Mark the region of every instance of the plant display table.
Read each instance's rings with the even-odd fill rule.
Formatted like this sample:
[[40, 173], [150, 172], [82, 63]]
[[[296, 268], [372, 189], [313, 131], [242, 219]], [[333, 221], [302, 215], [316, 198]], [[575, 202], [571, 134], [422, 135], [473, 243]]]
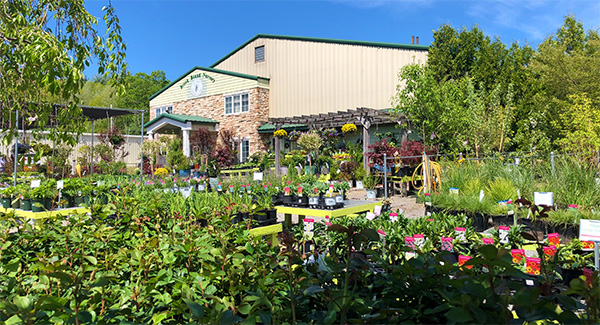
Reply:
[[227, 170], [221, 170], [220, 173], [225, 176], [229, 176], [236, 175], [236, 176], [241, 177], [242, 175], [249, 174], [255, 172], [256, 172], [260, 169], [256, 168], [251, 168], [247, 169], [243, 169]]
[[19, 209], [6, 208], [0, 207], [0, 212], [9, 213], [14, 211], [17, 216], [33, 219], [38, 219], [47, 218], [51, 216], [66, 216], [76, 214], [87, 213], [91, 212], [89, 208], [78, 207], [78, 208], [57, 209], [50, 211], [37, 212], [27, 211]]
[[285, 226], [290, 227], [292, 223], [292, 214], [298, 215], [299, 220], [304, 216], [327, 217], [325, 216], [336, 217], [369, 211], [373, 211], [374, 207], [382, 205], [380, 201], [350, 200], [346, 200], [345, 203], [344, 208], [331, 210], [321, 209], [301, 208], [295, 207], [277, 206], [275, 207], [278, 213], [285, 213]]
[[254, 236], [254, 237], [263, 236], [270, 236], [271, 238], [271, 246], [275, 248], [278, 244], [278, 239], [277, 237], [278, 233], [282, 232], [283, 231], [283, 227], [281, 223], [277, 223], [277, 224], [262, 227], [254, 228], [249, 230], [250, 234]]

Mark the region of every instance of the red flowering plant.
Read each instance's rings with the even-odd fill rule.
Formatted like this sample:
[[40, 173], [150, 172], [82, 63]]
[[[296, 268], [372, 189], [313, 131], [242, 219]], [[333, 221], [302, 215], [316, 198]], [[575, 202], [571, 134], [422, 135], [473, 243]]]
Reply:
[[[422, 156], [424, 150], [428, 155], [432, 155], [437, 154], [437, 150], [432, 147], [425, 147], [422, 142], [416, 141], [404, 141], [398, 150], [399, 157], [414, 156]], [[410, 166], [416, 166], [421, 162], [422, 158], [418, 157], [413, 158], [402, 158], [402, 164]]]
[[[370, 146], [369, 147], [369, 151], [367, 155], [370, 163], [369, 166], [382, 166], [383, 164], [384, 152], [388, 158], [392, 158], [398, 150], [393, 146], [384, 140], [381, 140]], [[388, 159], [387, 166], [391, 166], [393, 163], [393, 159]]]

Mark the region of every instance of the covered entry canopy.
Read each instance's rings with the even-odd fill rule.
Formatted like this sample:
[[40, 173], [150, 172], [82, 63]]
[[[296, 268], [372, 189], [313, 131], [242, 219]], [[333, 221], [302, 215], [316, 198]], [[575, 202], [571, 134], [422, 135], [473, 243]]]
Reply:
[[[369, 129], [372, 124], [398, 123], [403, 124], [407, 121], [405, 114], [396, 115], [392, 115], [390, 109], [377, 109], [362, 107], [359, 108], [342, 111], [300, 116], [277, 118], [270, 118], [269, 123], [277, 129], [290, 124], [294, 125], [303, 124], [307, 125], [312, 129], [319, 129], [337, 127], [343, 126], [344, 124], [357, 122], [363, 126], [363, 166], [365, 171], [369, 172], [367, 155], [368, 151], [368, 146], [370, 142]], [[275, 160], [277, 173], [279, 173], [280, 167], [280, 151], [279, 138], [275, 137]]]
[[162, 134], [181, 134], [183, 139], [183, 152], [186, 157], [189, 157], [191, 153], [190, 148], [190, 131], [201, 126], [208, 126], [215, 130], [215, 127], [218, 123], [218, 121], [212, 119], [199, 116], [163, 113], [147, 123], [144, 126], [148, 135], [152, 138], [155, 133]]

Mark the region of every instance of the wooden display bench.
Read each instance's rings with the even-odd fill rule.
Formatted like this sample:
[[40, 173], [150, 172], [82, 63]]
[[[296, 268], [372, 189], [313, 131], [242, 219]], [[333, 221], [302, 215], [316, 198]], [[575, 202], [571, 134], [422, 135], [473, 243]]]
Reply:
[[39, 219], [48, 218], [52, 216], [65, 216], [77, 214], [89, 213], [91, 209], [82, 207], [61, 209], [57, 209], [50, 211], [35, 212], [18, 209], [6, 208], [0, 207], [0, 212], [7, 213], [14, 212], [17, 216], [26, 218], [35, 219]]
[[298, 222], [306, 216], [325, 217], [355, 216], [359, 213], [369, 211], [373, 212], [375, 206], [380, 206], [382, 205], [380, 201], [350, 200], [345, 201], [344, 208], [331, 210], [293, 207], [281, 206], [275, 206], [278, 213], [283, 213], [285, 216], [285, 227], [288, 228], [292, 226], [292, 215], [298, 215]]
[[270, 236], [271, 242], [271, 246], [275, 248], [278, 244], [278, 234], [283, 231], [283, 226], [280, 222], [276, 224], [262, 227], [254, 228], [250, 229], [249, 231], [251, 235], [255, 237]]

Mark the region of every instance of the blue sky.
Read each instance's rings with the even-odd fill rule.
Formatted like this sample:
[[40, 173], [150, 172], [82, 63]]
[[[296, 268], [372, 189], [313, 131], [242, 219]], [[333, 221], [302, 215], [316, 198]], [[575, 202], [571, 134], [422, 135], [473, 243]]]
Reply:
[[[478, 25], [489, 36], [497, 36], [505, 43], [517, 42], [534, 46], [561, 27], [565, 15], [573, 14], [583, 23], [586, 30], [600, 28], [600, 0], [387, 0], [357, 1], [345, 0], [315, 1], [205, 1], [198, 0], [176, 1], [111, 0], [123, 28], [123, 37], [128, 46], [126, 59], [131, 73], [164, 70], [169, 80], [175, 79], [194, 66], [209, 66], [258, 33], [400, 43], [410, 44], [412, 35], [419, 36], [421, 45], [430, 45], [433, 40], [432, 32], [447, 22], [456, 28]], [[110, 0], [86, 0], [86, 8], [98, 18], [102, 17], [101, 9]], [[85, 73], [89, 78], [96, 72], [89, 68]]]

